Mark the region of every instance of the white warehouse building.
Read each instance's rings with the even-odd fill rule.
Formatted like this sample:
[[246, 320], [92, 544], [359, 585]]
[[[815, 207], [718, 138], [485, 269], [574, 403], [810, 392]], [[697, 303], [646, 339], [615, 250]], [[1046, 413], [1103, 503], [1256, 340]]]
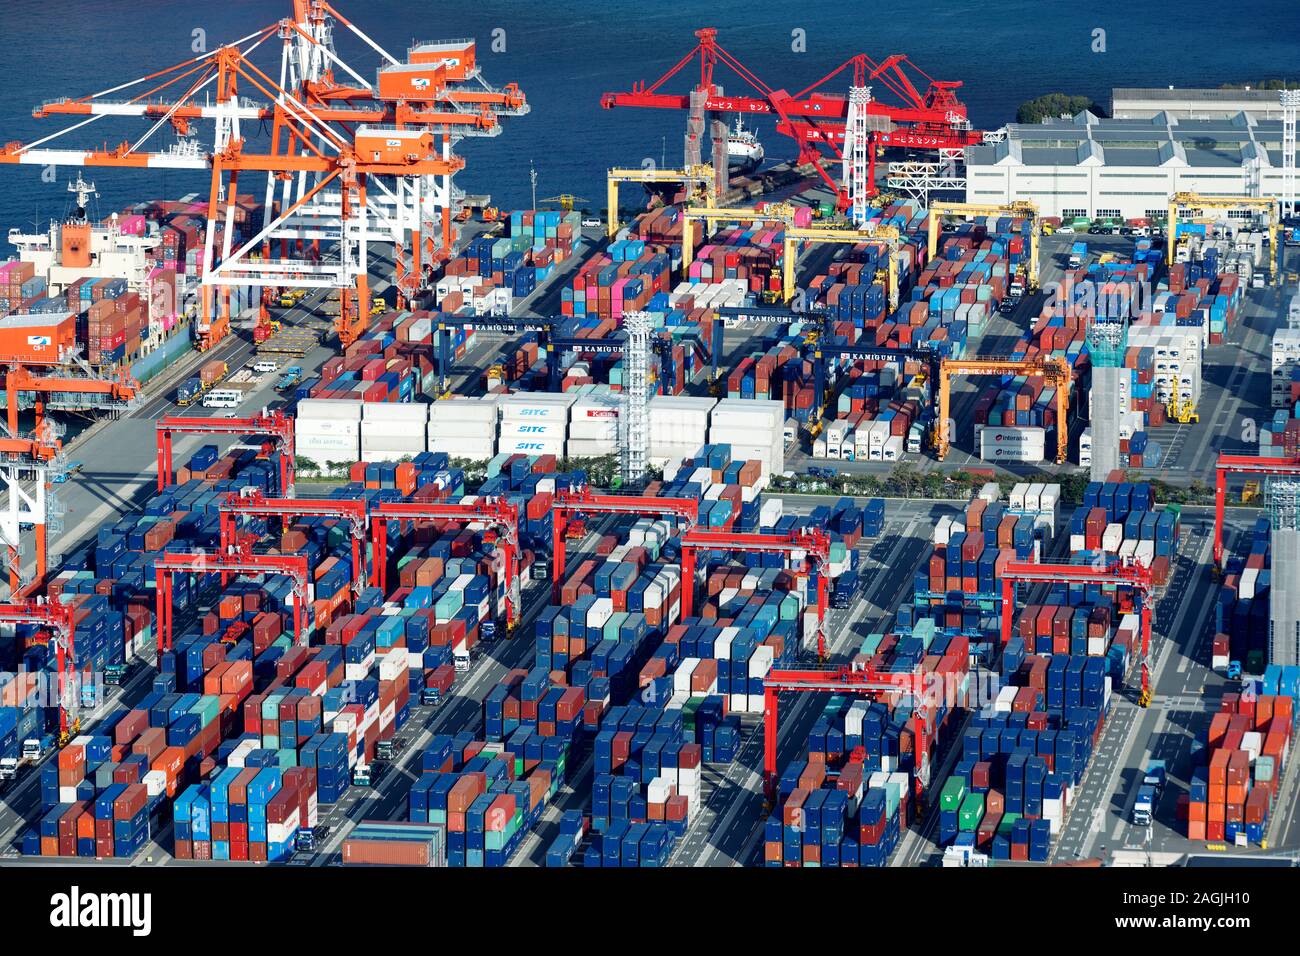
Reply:
[[1029, 199], [1036, 202], [1044, 216], [1150, 218], [1167, 216], [1169, 196], [1180, 191], [1207, 195], [1282, 196], [1282, 121], [1259, 120], [1243, 112], [1227, 119], [1190, 120], [1162, 112], [1146, 119], [1103, 119], [1083, 111], [1075, 116], [1031, 125], [1009, 124], [1004, 141], [967, 148], [966, 202], [987, 204]]

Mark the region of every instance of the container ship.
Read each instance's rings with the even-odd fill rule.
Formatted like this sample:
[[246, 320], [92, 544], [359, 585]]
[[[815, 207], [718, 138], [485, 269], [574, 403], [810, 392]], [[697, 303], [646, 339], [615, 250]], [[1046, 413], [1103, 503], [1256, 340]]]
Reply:
[[[76, 355], [102, 375], [125, 375], [141, 383], [155, 376], [193, 347], [193, 319], [199, 311], [201, 256], [207, 204], [192, 195], [177, 201], [156, 200], [136, 203], [97, 222], [90, 217], [87, 205], [97, 196], [94, 185], [79, 177], [67, 187], [74, 198], [70, 212], [61, 220], [52, 220], [44, 233], [25, 234], [14, 228], [7, 237], [18, 256], [0, 265], [0, 326], [22, 327], [28, 337], [59, 344], [59, 355], [42, 355], [33, 360], [46, 364], [68, 362]], [[258, 301], [259, 289], [231, 289], [231, 312], [236, 315]], [[240, 197], [236, 210], [236, 229], [242, 229], [256, 208], [251, 197]]]

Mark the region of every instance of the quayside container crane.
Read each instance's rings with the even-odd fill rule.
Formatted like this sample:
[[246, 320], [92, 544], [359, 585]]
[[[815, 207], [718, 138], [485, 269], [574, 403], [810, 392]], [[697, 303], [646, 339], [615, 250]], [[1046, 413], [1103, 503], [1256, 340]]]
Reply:
[[0, 604], [0, 623], [33, 625], [49, 632], [55, 651], [57, 682], [57, 696], [59, 727], [58, 745], [61, 749], [80, 730], [80, 719], [73, 713], [81, 701], [79, 689], [71, 685], [69, 673], [76, 673], [75, 630], [75, 612], [73, 606], [42, 599]]
[[776, 802], [779, 777], [778, 757], [779, 695], [784, 692], [845, 694], [879, 699], [894, 696], [910, 695], [917, 703], [913, 724], [916, 737], [914, 744], [918, 770], [921, 765], [921, 756], [928, 753], [929, 739], [927, 734], [928, 710], [919, 674], [911, 672], [892, 672], [852, 666], [842, 666], [832, 668], [772, 669], [764, 681], [764, 749], [763, 780], [765, 804], [764, 811], [769, 812]]
[[220, 572], [224, 583], [232, 576], [238, 574], [266, 574], [285, 575], [291, 578], [293, 587], [293, 632], [295, 645], [306, 644], [308, 637], [304, 626], [312, 589], [307, 556], [299, 554], [289, 555], [256, 554], [235, 545], [229, 552], [164, 552], [155, 560], [157, 649], [159, 653], [172, 649], [174, 621], [173, 578], [176, 574], [203, 574]]
[[[856, 107], [864, 113], [869, 167], [865, 183], [867, 195], [876, 195], [875, 168], [878, 149], [888, 146], [945, 151], [982, 143], [984, 134], [970, 128], [965, 105], [956, 98], [961, 82], [935, 80], [899, 53], [878, 61], [864, 54], [854, 55], [811, 85], [795, 93], [770, 86], [718, 43], [716, 27], [695, 30], [696, 46], [652, 83], [636, 82], [630, 91], [602, 94], [603, 108], [637, 107], [688, 111], [686, 166], [700, 162], [705, 114], [769, 115], [777, 119], [776, 131], [797, 141], [799, 163], [811, 163], [836, 196], [840, 211], [850, 208], [849, 190], [834, 181], [824, 167], [824, 149], [835, 163], [842, 163], [851, 100], [874, 82], [888, 89], [900, 102], [896, 106], [858, 95]], [[662, 88], [689, 65], [698, 62], [698, 80], [686, 94], [666, 93]], [[749, 91], [744, 95], [726, 95], [719, 84], [722, 66], [730, 70]], [[829, 92], [824, 88], [840, 74], [852, 72], [848, 93]], [[926, 85], [923, 93], [909, 74], [909, 68]], [[719, 180], [726, 176], [725, 168], [718, 171]], [[723, 192], [725, 179], [716, 191]]]
[[220, 543], [222, 551], [226, 552], [238, 543], [238, 521], [239, 517], [277, 517], [286, 522], [294, 518], [313, 516], [335, 517], [347, 520], [351, 541], [354, 590], [359, 592], [367, 580], [365, 568], [365, 543], [369, 528], [369, 511], [364, 500], [287, 498], [268, 498], [255, 489], [247, 488], [239, 492], [230, 492], [219, 506]]
[[1224, 565], [1224, 547], [1223, 542], [1227, 477], [1231, 474], [1246, 474], [1270, 476], [1300, 477], [1300, 456], [1283, 458], [1220, 453], [1215, 465], [1215, 516], [1213, 546], [1213, 556], [1216, 569], [1221, 572]]
[[[11, 599], [17, 601], [39, 589], [44, 583], [48, 573], [48, 540], [52, 518], [59, 514], [52, 485], [61, 467], [62, 442], [55, 436], [50, 422], [40, 422], [32, 437], [21, 437], [3, 428], [0, 437], [0, 483], [3, 487], [0, 502], [0, 538], [3, 542]], [[21, 539], [24, 527], [29, 525], [34, 529], [35, 549], [35, 576], [25, 587], [22, 580]]]
[[136, 382], [52, 374], [35, 374], [24, 365], [13, 365], [1, 372], [7, 400], [7, 419], [9, 431], [14, 435], [18, 433], [19, 394], [30, 392], [43, 396], [35, 405], [36, 420], [38, 429], [46, 411], [71, 405], [68, 396], [76, 395], [95, 396], [94, 409], [125, 412], [141, 393]]
[[940, 461], [945, 458], [951, 444], [950, 395], [952, 375], [960, 374], [1007, 375], [1023, 375], [1040, 376], [1055, 388], [1057, 449], [1055, 460], [1057, 464], [1065, 464], [1068, 452], [1069, 430], [1068, 416], [1070, 387], [1072, 375], [1068, 360], [1063, 357], [1046, 356], [1032, 359], [991, 358], [977, 359], [942, 359], [939, 365], [938, 394], [938, 418], [934, 432], [936, 456]]
[[[81, 120], [30, 144], [11, 142], [0, 148], [0, 163], [192, 170], [211, 174], [201, 270], [204, 289], [196, 334], [200, 350], [210, 348], [230, 333], [230, 286], [333, 288], [343, 290], [336, 328], [345, 347], [362, 334], [369, 317], [369, 243], [392, 243], [396, 250], [395, 285], [407, 296], [423, 282], [419, 252], [406, 267], [404, 249], [450, 255], [452, 176], [466, 164], [451, 152], [451, 143], [463, 136], [500, 133], [499, 116], [525, 114], [529, 108], [519, 88], [492, 89], [479, 76], [473, 41], [416, 45], [401, 62], [323, 0], [293, 0], [285, 17], [222, 47], [85, 97], [52, 99], [35, 110], [34, 117], [71, 116]], [[47, 144], [106, 116], [147, 123], [142, 135], [114, 146], [55, 148]], [[240, 175], [266, 175], [264, 219], [253, 237], [234, 242]], [[373, 85], [334, 51], [333, 34], [336, 21], [382, 57]], [[279, 82], [250, 59], [265, 42], [281, 44]], [[169, 125], [176, 141], [150, 150], [145, 143]], [[212, 122], [212, 140], [200, 147], [195, 123]], [[259, 126], [269, 127], [268, 138], [244, 135]], [[321, 240], [338, 250], [335, 256], [321, 256]], [[224, 221], [224, 232], [218, 244], [216, 222]], [[211, 288], [223, 290], [216, 303]]]
[[824, 531], [816, 528], [797, 529], [784, 533], [740, 533], [719, 529], [697, 528], [684, 531], [680, 537], [682, 580], [681, 606], [683, 619], [693, 614], [698, 554], [700, 550], [734, 551], [785, 554], [792, 560], [806, 559], [817, 576], [817, 642], [819, 659], [826, 659], [826, 619], [829, 602], [828, 568], [830, 539]]
[[387, 566], [388, 522], [392, 520], [434, 520], [486, 525], [490, 536], [489, 541], [496, 544], [502, 552], [506, 582], [506, 621], [507, 635], [512, 634], [522, 613], [518, 564], [520, 554], [519, 535], [519, 508], [505, 497], [485, 497], [469, 502], [426, 501], [382, 502], [375, 505], [370, 512], [372, 541], [371, 583], [387, 593], [388, 570]]
[[267, 415], [227, 419], [175, 416], [165, 416], [156, 422], [158, 493], [174, 482], [174, 471], [172, 462], [173, 434], [180, 433], [207, 435], [265, 435], [272, 438], [280, 455], [280, 487], [285, 497], [293, 498], [295, 490], [295, 442], [294, 419], [278, 411]]
[[566, 568], [566, 544], [565, 531], [568, 521], [576, 515], [607, 514], [627, 514], [650, 517], [676, 519], [680, 531], [694, 529], [698, 522], [699, 503], [695, 499], [603, 494], [593, 493], [588, 485], [574, 490], [556, 490], [552, 502], [552, 603], [560, 603], [560, 589]]
[[1041, 564], [1031, 562], [1011, 561], [1002, 572], [1002, 607], [1000, 617], [1000, 635], [1003, 648], [1010, 641], [1015, 605], [1017, 584], [1079, 584], [1110, 585], [1132, 590], [1140, 622], [1140, 642], [1141, 689], [1139, 703], [1143, 708], [1149, 705], [1152, 695], [1148, 666], [1151, 639], [1154, 583], [1150, 568], [1134, 563], [1120, 563], [1107, 567], [1095, 567], [1091, 565]]

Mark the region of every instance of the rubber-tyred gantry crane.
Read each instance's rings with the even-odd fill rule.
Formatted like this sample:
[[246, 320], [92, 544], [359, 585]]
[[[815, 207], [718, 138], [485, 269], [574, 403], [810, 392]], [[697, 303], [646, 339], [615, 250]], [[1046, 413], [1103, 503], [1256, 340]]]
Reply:
[[1017, 375], [1041, 376], [1055, 388], [1057, 449], [1055, 458], [1056, 464], [1064, 464], [1068, 453], [1069, 427], [1068, 421], [1069, 395], [1072, 375], [1069, 363], [1065, 357], [1042, 356], [1023, 360], [1004, 358], [962, 359], [943, 359], [939, 366], [938, 401], [938, 418], [934, 432], [936, 456], [940, 461], [945, 458], [951, 444], [950, 425], [950, 390], [951, 377], [956, 374]]
[[1150, 568], [1137, 564], [1119, 564], [1109, 567], [1096, 567], [1089, 565], [1038, 564], [1030, 562], [1013, 561], [1008, 563], [1002, 574], [1002, 606], [1000, 618], [1001, 643], [1004, 647], [1010, 640], [1017, 584], [1053, 583], [1111, 585], [1127, 588], [1133, 592], [1140, 620], [1141, 706], [1148, 706], [1151, 693], [1147, 660], [1149, 655], [1152, 630], [1152, 609], [1154, 584]]
[[1213, 547], [1213, 556], [1216, 568], [1222, 571], [1224, 554], [1223, 537], [1227, 478], [1229, 474], [1252, 474], [1272, 476], [1300, 477], [1300, 457], [1281, 458], [1220, 453], [1215, 466], [1215, 517]]
[[673, 518], [677, 520], [679, 530], [691, 530], [698, 521], [699, 504], [695, 499], [604, 494], [593, 493], [587, 485], [575, 490], [560, 490], [555, 493], [552, 503], [553, 526], [552, 533], [552, 580], [553, 602], [559, 603], [560, 586], [565, 572], [566, 560], [565, 528], [570, 517], [579, 514], [629, 514], [648, 517]]
[[55, 650], [59, 723], [58, 745], [62, 747], [80, 728], [80, 719], [75, 717], [69, 722], [70, 712], [76, 709], [80, 702], [79, 690], [68, 679], [69, 672], [75, 673], [76, 658], [75, 647], [75, 612], [72, 606], [44, 600], [0, 604], [0, 624], [30, 624], [49, 631]]
[[768, 810], [775, 804], [779, 775], [778, 760], [779, 694], [786, 691], [801, 692], [850, 694], [878, 699], [892, 695], [910, 695], [918, 701], [914, 723], [916, 736], [914, 745], [918, 771], [921, 765], [921, 755], [928, 753], [927, 714], [919, 673], [879, 671], [871, 668], [856, 669], [850, 665], [834, 668], [772, 669], [764, 681], [764, 752], [763, 779], [765, 800]]
[[801, 556], [809, 562], [817, 576], [817, 642], [819, 659], [826, 659], [825, 624], [828, 606], [828, 569], [830, 538], [825, 532], [816, 528], [798, 529], [785, 533], [740, 533], [718, 529], [694, 528], [683, 533], [680, 538], [682, 577], [681, 605], [683, 618], [693, 615], [698, 550], [738, 551], [787, 554], [794, 561]]
[[295, 442], [294, 419], [278, 411], [268, 415], [228, 419], [176, 416], [168, 416], [158, 419], [156, 426], [158, 462], [158, 493], [174, 482], [172, 458], [173, 434], [178, 433], [209, 435], [266, 435], [274, 438], [280, 454], [280, 486], [285, 497], [293, 497], [295, 486]]
[[[498, 116], [527, 113], [527, 104], [516, 86], [497, 91], [483, 82], [474, 61], [474, 41], [418, 45], [400, 62], [323, 0], [292, 0], [283, 19], [219, 48], [132, 81], [82, 97], [53, 99], [34, 110], [35, 117], [72, 116], [80, 121], [30, 144], [12, 142], [0, 149], [0, 163], [195, 170], [211, 173], [201, 276], [205, 290], [196, 331], [200, 348], [209, 348], [230, 332], [230, 286], [337, 288], [343, 290], [338, 330], [344, 346], [361, 334], [369, 317], [368, 243], [391, 242], [400, 250], [419, 249], [426, 226], [440, 219], [444, 245], [451, 234], [452, 175], [465, 164], [449, 150], [453, 138], [499, 133]], [[46, 144], [107, 116], [145, 121], [143, 134], [112, 147], [54, 149]], [[234, 240], [240, 174], [267, 174], [263, 227], [248, 239]], [[372, 83], [337, 56], [332, 39], [337, 21], [385, 60]], [[279, 39], [281, 48], [278, 81], [250, 59], [263, 43]], [[418, 253], [414, 280], [399, 266], [394, 281], [405, 295], [419, 282]], [[169, 126], [178, 139], [150, 152], [145, 142]], [[194, 125], [212, 122], [212, 140], [201, 147]], [[246, 136], [244, 126], [266, 128], [268, 137]], [[321, 240], [333, 245], [337, 255], [321, 256]], [[212, 302], [213, 287], [224, 289], [219, 303]], [[224, 220], [224, 233], [218, 242], [215, 224]]]
[[711, 207], [718, 204], [713, 194], [714, 174], [713, 167], [707, 163], [685, 169], [629, 168], [609, 168], [607, 175], [607, 210], [606, 233], [608, 238], [613, 239], [619, 230], [618, 211], [618, 187], [620, 183], [629, 182], [646, 184], [681, 183], [689, 205], [694, 205], [693, 200], [698, 200], [700, 205]]
[[[983, 142], [983, 133], [970, 129], [965, 106], [956, 98], [961, 82], [934, 80], [899, 53], [878, 62], [865, 54], [855, 55], [811, 85], [793, 94], [768, 85], [734, 56], [719, 45], [715, 27], [696, 30], [697, 45], [652, 83], [637, 82], [630, 91], [602, 94], [603, 108], [630, 107], [687, 110], [692, 114], [688, 126], [686, 166], [699, 163], [704, 114], [736, 113], [743, 115], [768, 114], [777, 118], [777, 131], [797, 141], [799, 163], [812, 163], [828, 186], [836, 193], [840, 210], [849, 208], [849, 192], [831, 178], [823, 165], [823, 149], [840, 163], [850, 109], [850, 93], [827, 92], [823, 88], [840, 74], [852, 71], [850, 91], [868, 89], [868, 83], [878, 82], [900, 100], [897, 106], [870, 99], [864, 104], [870, 168], [867, 178], [868, 195], [875, 195], [875, 158], [879, 147], [890, 146], [942, 150], [958, 149]], [[698, 81], [687, 94], [668, 94], [661, 89], [689, 64], [698, 61]], [[729, 68], [749, 91], [749, 95], [724, 95], [715, 73], [720, 66]], [[909, 75], [908, 67], [927, 84], [923, 93]]]
[[388, 561], [387, 557], [388, 525], [389, 520], [430, 520], [481, 523], [488, 526], [502, 552], [506, 582], [506, 625], [508, 634], [513, 632], [522, 611], [518, 573], [519, 544], [518, 507], [503, 497], [486, 497], [461, 503], [434, 501], [380, 502], [371, 511], [372, 554], [371, 561], [371, 583], [387, 593]]
[[927, 262], [934, 260], [937, 253], [939, 237], [942, 231], [942, 223], [945, 216], [1003, 216], [1028, 218], [1032, 221], [1029, 238], [1030, 246], [1027, 258], [1027, 286], [1029, 291], [1035, 291], [1040, 287], [1039, 272], [1039, 239], [1041, 231], [1041, 222], [1038, 204], [1028, 200], [1019, 200], [1001, 204], [985, 204], [958, 202], [935, 202], [930, 204], [927, 237]]
[[159, 653], [172, 649], [174, 618], [172, 579], [175, 574], [221, 573], [224, 581], [234, 574], [274, 574], [290, 576], [293, 586], [293, 631], [295, 644], [304, 644], [308, 637], [304, 626], [312, 589], [307, 555], [286, 555], [255, 554], [235, 546], [228, 553], [190, 552], [184, 553], [164, 552], [155, 560], [157, 649]]
[[239, 516], [258, 517], [278, 517], [285, 521], [299, 517], [314, 516], [335, 517], [347, 520], [351, 539], [354, 580], [354, 590], [360, 591], [367, 579], [364, 563], [369, 514], [367, 503], [362, 500], [283, 498], [269, 498], [252, 488], [228, 494], [219, 509], [220, 544], [223, 552], [227, 552], [238, 543], [238, 520]]

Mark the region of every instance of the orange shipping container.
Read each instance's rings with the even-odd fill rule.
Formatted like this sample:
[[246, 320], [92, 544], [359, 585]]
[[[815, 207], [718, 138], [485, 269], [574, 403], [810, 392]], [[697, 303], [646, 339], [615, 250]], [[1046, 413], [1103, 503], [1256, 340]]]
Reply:
[[24, 362], [35, 364], [58, 363], [64, 354], [70, 351], [76, 344], [76, 316], [71, 314], [62, 317], [55, 315], [10, 315], [0, 319], [0, 357], [6, 364]]

